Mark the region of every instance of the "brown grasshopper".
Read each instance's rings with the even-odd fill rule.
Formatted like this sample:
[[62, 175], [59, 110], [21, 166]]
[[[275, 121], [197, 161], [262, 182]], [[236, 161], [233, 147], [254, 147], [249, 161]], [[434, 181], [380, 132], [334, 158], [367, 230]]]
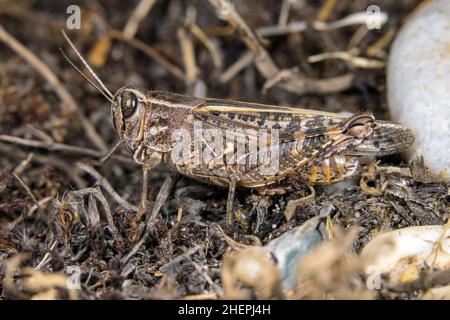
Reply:
[[[414, 140], [410, 131], [403, 125], [387, 121], [378, 121], [368, 112], [348, 117], [332, 113], [303, 109], [215, 99], [204, 99], [158, 91], [146, 91], [127, 85], [112, 94], [95, 74], [67, 36], [63, 33], [73, 50], [99, 84], [97, 85], [69, 60], [72, 65], [101, 93], [110, 101], [114, 127], [121, 141], [133, 155], [134, 160], [144, 166], [144, 181], [143, 199], [146, 199], [146, 171], [161, 163], [182, 174], [202, 182], [229, 188], [227, 207], [227, 222], [232, 223], [232, 207], [235, 187], [256, 189], [259, 194], [273, 195], [292, 191], [296, 181], [303, 181], [308, 185], [333, 183], [354, 175], [358, 167], [358, 155], [386, 155], [400, 152], [411, 146]], [[199, 123], [202, 130], [221, 131], [216, 136], [215, 147], [211, 146], [213, 139], [199, 138], [197, 149], [191, 143], [187, 143], [187, 157], [173, 157], [180, 149], [176, 134], [181, 132], [190, 137], [197, 137]], [[196, 151], [209, 151], [210, 156], [199, 160]], [[276, 154], [276, 157], [260, 157], [264, 154]], [[261, 140], [261, 131], [269, 138]], [[233, 137], [228, 140], [230, 131]], [[146, 200], [141, 204], [145, 208]]]

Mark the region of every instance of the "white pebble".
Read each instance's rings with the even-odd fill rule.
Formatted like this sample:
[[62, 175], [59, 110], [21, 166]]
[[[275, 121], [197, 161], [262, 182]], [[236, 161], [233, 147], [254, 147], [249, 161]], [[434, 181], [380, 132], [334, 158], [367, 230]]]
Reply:
[[410, 160], [418, 155], [423, 155], [427, 166], [437, 175], [443, 170], [450, 174], [450, 159], [449, 155], [450, 145], [450, 0], [435, 0], [423, 8], [404, 25], [397, 36], [392, 46], [390, 55], [387, 75], [388, 95], [388, 102], [392, 119], [408, 126], [413, 132], [415, 136], [415, 146], [406, 154]]

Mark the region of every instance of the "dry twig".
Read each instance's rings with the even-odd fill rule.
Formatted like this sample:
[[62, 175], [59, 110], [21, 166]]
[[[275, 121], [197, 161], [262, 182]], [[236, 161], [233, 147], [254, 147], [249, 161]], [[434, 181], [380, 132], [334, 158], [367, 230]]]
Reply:
[[251, 64], [254, 60], [254, 55], [252, 52], [248, 51], [245, 53], [234, 63], [226, 70], [223, 72], [219, 78], [219, 82], [226, 83], [236, 76], [238, 73]]
[[122, 263], [125, 264], [129, 259], [135, 255], [140, 248], [145, 242], [150, 234], [154, 225], [156, 218], [160, 210], [166, 201], [169, 195], [170, 191], [175, 184], [175, 180], [172, 176], [168, 176], [165, 180], [159, 191], [155, 202], [153, 206], [152, 211], [149, 217], [147, 217], [143, 236], [141, 238], [134, 246], [128, 254], [121, 259]]
[[385, 67], [385, 63], [382, 60], [364, 58], [364, 57], [357, 56], [349, 52], [327, 52], [308, 57], [308, 63], [316, 63], [324, 60], [331, 59], [338, 59], [343, 60], [347, 62], [352, 66], [358, 68], [377, 69]]
[[[30, 161], [34, 163], [42, 164], [48, 166], [48, 165], [53, 166], [62, 172], [66, 174], [69, 179], [75, 183], [76, 187], [80, 188], [84, 188], [87, 186], [84, 180], [79, 177], [78, 172], [74, 171], [73, 169], [67, 162], [55, 157], [34, 154]], [[14, 145], [10, 145], [0, 142], [0, 149], [3, 155], [9, 157], [13, 159], [26, 157], [27, 154], [18, 147]], [[20, 168], [20, 164], [19, 166], [16, 168]], [[31, 215], [31, 209], [29, 213]]]
[[[27, 139], [19, 137], [2, 134], [0, 134], [0, 141], [11, 143], [18, 145], [37, 148], [44, 149], [51, 151], [57, 151], [80, 156], [87, 156], [95, 158], [101, 158], [104, 156], [104, 152], [92, 149], [70, 145], [65, 144], [56, 142], [49, 143], [42, 141], [30, 139]], [[118, 155], [113, 155], [112, 158], [121, 162], [135, 166], [137, 165], [134, 161], [127, 157]]]
[[412, 292], [420, 290], [425, 290], [437, 287], [445, 286], [450, 284], [450, 269], [441, 270], [435, 271], [429, 274], [425, 274], [413, 281], [405, 283], [399, 284], [395, 286], [388, 288], [390, 291], [397, 292]]
[[177, 32], [177, 36], [180, 43], [182, 54], [183, 62], [185, 67], [186, 81], [188, 87], [192, 87], [195, 83], [197, 79], [199, 74], [199, 70], [197, 66], [194, 47], [191, 39], [187, 33], [186, 33], [185, 29], [181, 27]]
[[87, 135], [94, 144], [101, 150], [106, 151], [107, 149], [106, 145], [91, 123], [87, 120], [78, 107], [73, 97], [63, 85], [58, 78], [45, 63], [40, 60], [37, 56], [18, 41], [11, 35], [0, 25], [0, 40], [8, 46], [31, 65], [39, 74], [49, 82], [62, 101], [65, 108], [64, 113], [69, 115], [75, 113], [80, 121], [85, 130]]
[[152, 8], [156, 1], [157, 0], [141, 0], [135, 8], [133, 12], [129, 18], [124, 28], [123, 32], [124, 36], [130, 39], [134, 37], [138, 29], [141, 22], [148, 14]]
[[166, 69], [173, 75], [179, 79], [185, 81], [186, 77], [182, 70], [170, 62], [157, 51], [143, 42], [135, 38], [128, 38], [120, 31], [113, 29], [109, 31], [109, 35], [113, 38], [117, 40], [122, 41], [137, 49], [141, 51], [154, 60], [160, 64]]
[[[248, 47], [255, 55], [255, 64], [259, 72], [269, 81], [277, 76], [281, 71], [271, 58], [269, 54], [262, 45], [257, 35], [247, 24], [234, 7], [233, 3], [227, 0], [208, 0], [214, 7], [218, 16], [223, 19], [228, 21], [228, 23], [239, 31], [243, 40]], [[314, 93], [322, 94], [338, 92], [349, 88], [352, 84], [353, 76], [351, 73], [327, 79], [314, 79], [304, 77], [298, 73], [292, 73], [290, 77], [277, 83], [277, 86], [289, 91], [297, 94]]]
[[139, 209], [121, 197], [114, 189], [107, 179], [104, 177], [96, 170], [91, 166], [85, 163], [79, 161], [78, 166], [82, 171], [83, 171], [87, 173], [96, 179], [97, 183], [105, 189], [118, 204], [125, 208], [129, 210], [138, 211]]
[[214, 64], [215, 68], [220, 69], [222, 68], [222, 62], [219, 51], [218, 47], [210, 40], [206, 34], [195, 22], [188, 19], [185, 22], [185, 24], [189, 29], [194, 36], [203, 44], [210, 54]]
[[30, 197], [35, 204], [38, 204], [38, 201], [30, 189], [22, 179], [15, 173], [12, 174], [26, 192]]

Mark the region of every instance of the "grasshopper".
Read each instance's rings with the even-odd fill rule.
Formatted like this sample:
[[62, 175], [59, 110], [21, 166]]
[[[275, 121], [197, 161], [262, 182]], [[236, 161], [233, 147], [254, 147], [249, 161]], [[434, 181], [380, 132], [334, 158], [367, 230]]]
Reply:
[[[146, 171], [162, 163], [177, 172], [202, 182], [229, 188], [226, 221], [232, 223], [233, 200], [235, 188], [251, 188], [263, 195], [281, 194], [295, 190], [294, 185], [300, 180], [308, 185], [327, 184], [343, 180], [356, 174], [358, 167], [358, 157], [365, 155], [387, 155], [403, 151], [411, 146], [414, 140], [409, 129], [398, 123], [375, 120], [373, 114], [366, 112], [351, 116], [306, 109], [259, 104], [217, 99], [205, 99], [158, 91], [147, 91], [131, 86], [122, 87], [112, 94], [94, 72], [63, 31], [66, 40], [98, 84], [88, 77], [65, 56], [76, 70], [110, 101], [114, 127], [120, 140], [133, 155], [133, 159], [144, 167], [144, 182], [143, 199], [146, 197]], [[226, 147], [213, 149], [210, 142], [201, 137], [199, 145], [211, 151], [211, 157], [198, 161], [193, 151], [188, 157], [174, 158], [173, 153], [177, 146], [174, 135], [180, 131], [191, 137], [197, 136], [196, 125], [201, 124], [203, 130], [220, 130], [219, 141]], [[258, 160], [262, 153], [276, 154], [275, 167], [273, 158]], [[261, 143], [261, 130], [271, 137]], [[233, 139], [224, 139], [231, 130], [234, 134]], [[188, 151], [192, 151], [192, 144], [188, 144]], [[146, 200], [142, 200], [142, 207], [146, 207]], [[277, 133], [276, 139], [271, 135]], [[236, 152], [240, 147], [242, 152]]]

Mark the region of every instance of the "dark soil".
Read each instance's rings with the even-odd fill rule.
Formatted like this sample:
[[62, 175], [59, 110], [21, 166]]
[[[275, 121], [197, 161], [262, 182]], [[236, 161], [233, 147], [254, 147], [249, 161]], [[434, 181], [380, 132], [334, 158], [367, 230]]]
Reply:
[[[123, 259], [144, 235], [145, 223], [151, 210], [134, 226], [135, 211], [120, 205], [93, 177], [80, 170], [77, 163], [94, 159], [85, 155], [54, 150], [49, 146], [55, 142], [95, 150], [99, 149], [87, 135], [77, 116], [70, 112], [50, 84], [17, 54], [0, 43], [0, 134], [48, 142], [38, 148], [0, 139], [0, 297], [8, 299], [37, 297], [48, 289], [27, 287], [22, 270], [38, 267], [47, 274], [70, 273], [70, 267], [76, 266], [81, 274], [81, 288], [75, 297], [81, 299], [123, 299], [176, 298], [221, 292], [221, 264], [230, 244], [217, 224], [236, 242], [251, 244], [248, 235], [256, 235], [263, 244], [314, 216], [325, 206], [332, 205], [330, 217], [335, 224], [347, 228], [356, 225], [361, 227], [354, 249], [359, 250], [377, 231], [416, 225], [443, 224], [448, 218], [448, 184], [430, 177], [419, 161], [408, 165], [398, 156], [384, 157], [379, 165], [406, 169], [415, 174], [379, 173], [368, 186], [377, 189], [387, 180], [388, 188], [374, 196], [360, 187], [357, 179], [347, 184], [343, 192], [334, 192], [326, 188], [316, 188], [316, 200], [300, 207], [288, 223], [283, 214], [287, 201], [296, 197], [292, 194], [256, 200], [251, 191], [237, 190], [237, 200], [249, 220], [227, 228], [225, 220], [227, 190], [202, 184], [181, 176], [173, 176], [176, 182], [158, 215], [144, 243], [127, 262]], [[75, 100], [81, 112], [95, 128], [106, 145], [113, 146], [118, 139], [113, 127], [109, 105], [64, 59], [58, 47], [70, 51], [59, 30], [65, 27], [67, 6], [78, 3], [82, 11], [82, 30], [70, 31], [69, 35], [83, 55], [101, 59], [101, 53], [91, 51], [96, 45], [106, 52], [106, 57], [95, 70], [112, 92], [125, 85], [192, 95], [203, 85], [207, 96], [279, 105], [298, 106], [333, 112], [373, 112], [377, 119], [389, 119], [386, 98], [385, 69], [358, 69], [340, 60], [331, 59], [313, 65], [307, 62], [307, 56], [330, 51], [345, 51], [360, 26], [351, 26], [322, 33], [309, 27], [304, 32], [265, 38], [266, 49], [280, 68], [297, 68], [310, 78], [328, 78], [350, 72], [355, 76], [349, 89], [332, 94], [321, 95], [313, 93], [298, 95], [275, 86], [263, 94], [264, 79], [252, 63], [226, 83], [220, 81], [221, 74], [247, 51], [241, 36], [219, 18], [207, 0], [176, 0], [158, 1], [140, 25], [135, 37], [150, 47], [183, 72], [185, 67], [178, 34], [181, 28], [193, 43], [198, 72], [194, 83], [180, 80], [164, 66], [123, 41], [113, 40], [110, 47], [101, 47], [100, 40], [111, 29], [122, 30], [138, 1], [4, 1], [0, 3], [0, 25], [35, 54], [56, 74]], [[382, 29], [369, 32], [356, 45], [363, 57], [386, 60], [390, 45], [381, 50], [376, 57], [368, 56], [368, 49], [391, 29], [395, 33], [419, 1], [346, 1], [339, 1], [325, 20], [335, 21], [355, 12], [365, 11], [368, 5], [376, 4], [389, 14], [389, 21]], [[137, 164], [116, 157], [97, 169], [123, 199], [138, 206], [141, 192], [141, 169]], [[282, 1], [268, 0], [236, 1], [238, 11], [252, 29], [277, 24]], [[215, 67], [210, 53], [184, 23], [194, 10], [196, 23], [219, 49], [222, 68]], [[297, 1], [305, 6], [291, 9], [288, 21], [315, 21], [324, 1]], [[164, 180], [173, 173], [163, 167], [157, 167], [150, 173], [148, 198], [152, 205]], [[49, 296], [56, 298], [72, 298], [66, 290], [61, 289]], [[107, 220], [108, 209], [112, 215], [117, 235]], [[117, 152], [127, 159], [133, 159], [124, 147]], [[94, 195], [79, 191], [94, 186]], [[101, 223], [92, 222], [98, 214]]]

